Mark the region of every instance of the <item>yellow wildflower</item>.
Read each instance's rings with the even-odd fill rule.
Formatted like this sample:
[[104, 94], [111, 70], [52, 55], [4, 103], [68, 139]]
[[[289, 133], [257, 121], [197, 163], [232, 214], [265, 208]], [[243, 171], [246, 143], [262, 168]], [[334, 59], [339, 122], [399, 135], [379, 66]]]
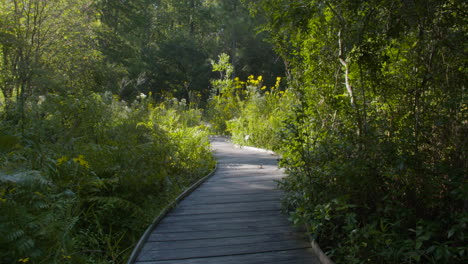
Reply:
[[251, 74], [248, 78], [249, 80], [254, 79], [254, 76], [252, 75]]
[[71, 259], [71, 256], [69, 255], [62, 255], [62, 258], [67, 259]]
[[25, 263], [29, 262], [29, 258], [22, 258], [18, 260], [18, 262]]
[[57, 161], [56, 165], [59, 166], [68, 161], [68, 157], [66, 156], [62, 156], [64, 157], [59, 158]]
[[262, 77], [263, 78], [260, 74], [257, 78], [258, 81], [262, 81]]
[[276, 86], [276, 88], [279, 87], [281, 81], [281, 77], [277, 77], [276, 80], [275, 88]]
[[264, 86], [260, 89], [263, 90], [264, 90], [268, 87]]
[[83, 155], [79, 155], [78, 157], [73, 159], [74, 162], [77, 163], [82, 166], [86, 168], [89, 168], [89, 163], [85, 160]]

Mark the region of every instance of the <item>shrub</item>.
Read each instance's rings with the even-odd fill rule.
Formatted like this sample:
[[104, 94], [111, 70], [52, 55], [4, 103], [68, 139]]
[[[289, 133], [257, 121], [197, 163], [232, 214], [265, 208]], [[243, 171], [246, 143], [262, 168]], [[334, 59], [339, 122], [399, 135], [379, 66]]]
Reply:
[[201, 125], [201, 111], [189, 108], [179, 101], [157, 105], [151, 98], [141, 95], [131, 104], [119, 101], [109, 93], [101, 94], [92, 93], [79, 99], [75, 96], [49, 95], [38, 104], [32, 97], [26, 104], [27, 117], [24, 123], [16, 127], [13, 122], [3, 121], [1, 149], [4, 154], [0, 160], [4, 166], [0, 178], [0, 207], [2, 211], [0, 229], [0, 245], [2, 249], [0, 261], [8, 263], [23, 261], [57, 263], [109, 263], [123, 263], [141, 234], [157, 212], [189, 185], [212, 169], [214, 161], [210, 151], [207, 133]]

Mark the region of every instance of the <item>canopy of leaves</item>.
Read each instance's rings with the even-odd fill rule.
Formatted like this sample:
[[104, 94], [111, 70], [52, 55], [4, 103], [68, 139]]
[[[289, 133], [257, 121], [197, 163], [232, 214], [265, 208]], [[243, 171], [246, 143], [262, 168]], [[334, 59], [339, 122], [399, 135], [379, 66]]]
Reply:
[[299, 96], [298, 104], [286, 120], [282, 138], [283, 164], [291, 175], [281, 184], [288, 194], [286, 203], [296, 221], [307, 224], [313, 234], [339, 263], [462, 263], [466, 258], [464, 243], [467, 215], [466, 148], [467, 120], [466, 87], [467, 79], [466, 62], [467, 5], [465, 1], [358, 1], [299, 1], [265, 0], [261, 1], [244, 1], [254, 14], [266, 16], [265, 31], [269, 32], [277, 51], [289, 65], [289, 85]]

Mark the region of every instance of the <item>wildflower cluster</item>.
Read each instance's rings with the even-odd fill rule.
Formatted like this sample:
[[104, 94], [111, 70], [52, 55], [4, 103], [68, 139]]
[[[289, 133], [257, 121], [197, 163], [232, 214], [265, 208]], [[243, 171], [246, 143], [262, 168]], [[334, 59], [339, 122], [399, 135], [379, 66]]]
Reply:
[[[90, 167], [89, 163], [85, 160], [84, 155], [78, 155], [77, 157], [72, 159], [73, 162], [87, 169], [91, 168]], [[59, 166], [60, 166], [69, 161], [69, 158], [66, 156], [62, 156], [62, 157], [56, 160], [56, 165]]]
[[85, 160], [83, 155], [79, 155], [78, 157], [73, 159], [74, 162], [88, 169], [89, 169], [89, 163]]
[[257, 94], [261, 91], [266, 95], [274, 94], [276, 96], [284, 96], [285, 92], [280, 90], [280, 87], [282, 79], [281, 77], [277, 77], [274, 86], [269, 87], [269, 88], [265, 85], [263, 85], [264, 81], [263, 76], [260, 75], [256, 77], [253, 75], [249, 75], [246, 81], [242, 81], [239, 77], [235, 77], [233, 81], [233, 87], [236, 89], [241, 91], [240, 94], [247, 95], [245, 94], [252, 96], [253, 94]]
[[250, 75], [248, 78], [247, 83], [248, 86], [254, 86], [259, 87], [263, 82], [263, 77], [261, 75], [256, 78], [258, 79], [255, 79], [254, 75]]

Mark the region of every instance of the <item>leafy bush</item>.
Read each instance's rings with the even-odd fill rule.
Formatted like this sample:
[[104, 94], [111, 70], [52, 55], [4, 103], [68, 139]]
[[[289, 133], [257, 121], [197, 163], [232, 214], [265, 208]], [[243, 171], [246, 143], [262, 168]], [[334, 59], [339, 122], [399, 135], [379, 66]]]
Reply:
[[251, 75], [246, 82], [236, 80], [235, 85], [241, 86], [245, 84], [245, 90], [247, 95], [243, 102], [242, 108], [238, 117], [227, 122], [227, 130], [231, 133], [233, 141], [242, 145], [248, 145], [278, 150], [280, 145], [279, 132], [282, 128], [285, 115], [289, 112], [294, 101], [293, 96], [289, 90], [284, 91], [280, 89], [281, 78], [277, 77], [276, 85], [268, 88], [262, 85], [262, 76], [255, 77]]
[[219, 55], [219, 60], [217, 63], [212, 60], [213, 71], [216, 71], [220, 73], [220, 79], [212, 81], [212, 90], [205, 113], [206, 118], [208, 119], [211, 127], [211, 131], [216, 134], [226, 134], [226, 121], [227, 121], [239, 116], [242, 105], [242, 99], [244, 95], [243, 87], [235, 86], [232, 77], [234, 71], [233, 67], [229, 62], [229, 55], [222, 53], [224, 54]]
[[123, 263], [141, 234], [157, 212], [189, 185], [212, 169], [214, 161], [210, 151], [207, 133], [201, 125], [201, 111], [192, 109], [177, 101], [156, 106], [153, 100], [142, 94], [131, 105], [117, 100], [110, 93], [100, 94], [93, 93], [82, 97], [50, 95], [37, 101], [32, 98], [26, 103], [28, 113], [25, 123], [15, 126], [13, 121], [2, 121], [2, 157], [0, 161], [4, 167], [0, 179], [0, 206], [1, 210], [0, 243], [2, 250], [0, 260], [7, 263], [23, 262], [74, 263]]
[[286, 192], [284, 204], [294, 222], [307, 224], [313, 235], [337, 263], [466, 263], [467, 188], [466, 173], [467, 164], [466, 147], [466, 58], [459, 49], [466, 34], [466, 18], [461, 11], [467, 8], [466, 1], [426, 1], [422, 2], [368, 1], [297, 1], [245, 0], [253, 13], [264, 16], [266, 22], [262, 29], [269, 32], [277, 51], [289, 67], [289, 88], [298, 96], [298, 102], [288, 114], [281, 135], [282, 164], [290, 175], [280, 184]]
[[277, 77], [275, 85], [271, 87], [263, 86], [264, 81], [262, 76], [257, 77], [250, 75], [245, 82], [238, 77], [231, 79], [234, 70], [232, 66], [229, 62], [229, 56], [223, 54], [219, 56], [219, 63], [213, 63], [213, 71], [219, 71], [221, 74], [221, 79], [212, 81], [213, 89], [213, 94], [210, 100], [206, 111], [206, 115], [212, 126], [212, 132], [220, 134], [230, 134], [234, 142], [244, 145], [249, 145], [274, 149], [278, 149], [279, 145], [279, 131], [281, 130], [282, 122], [294, 102], [294, 96], [288, 91], [282, 90], [280, 86], [281, 81], [281, 77]]

